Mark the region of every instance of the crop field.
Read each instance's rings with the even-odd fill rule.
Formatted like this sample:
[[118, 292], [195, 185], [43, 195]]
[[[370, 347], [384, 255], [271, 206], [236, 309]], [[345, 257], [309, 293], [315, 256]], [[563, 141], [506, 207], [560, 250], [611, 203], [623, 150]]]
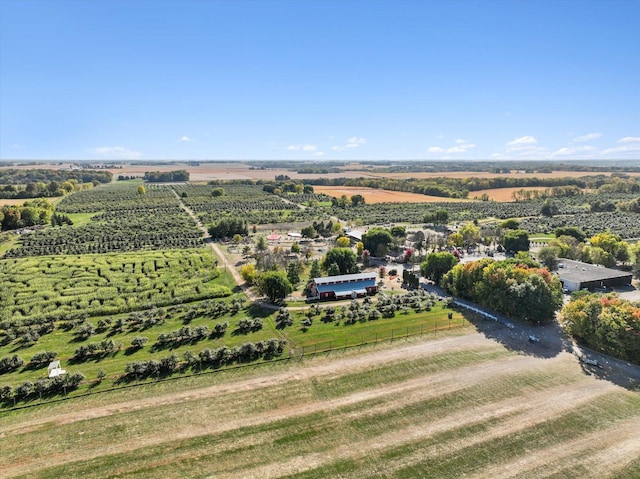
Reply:
[[[3, 206], [21, 205], [26, 201], [28, 201], [28, 199], [4, 199], [0, 198], [0, 207]], [[43, 198], [46, 200], [50, 202], [56, 201], [59, 198]]]
[[469, 198], [481, 198], [485, 194], [490, 201], [509, 202], [514, 201], [513, 194], [514, 192], [523, 190], [530, 191], [540, 191], [540, 192], [550, 189], [546, 187], [527, 187], [523, 188], [517, 187], [513, 187], [509, 188], [498, 188], [474, 191], [469, 193]]
[[318, 213], [311, 209], [307, 210], [299, 207], [296, 201], [300, 195], [296, 195], [291, 200], [263, 191], [262, 186], [240, 185], [226, 185], [221, 187], [225, 193], [221, 196], [214, 197], [211, 193], [215, 186], [195, 185], [173, 185], [174, 190], [180, 195], [182, 199], [197, 215], [204, 224], [212, 223], [223, 218], [234, 218], [241, 217], [249, 224], [288, 223], [318, 219]]
[[640, 473], [640, 394], [585, 374], [574, 356], [561, 352], [548, 358], [519, 354], [475, 333], [370, 348], [357, 354], [349, 351], [260, 367], [135, 388], [125, 395], [94, 395], [0, 416], [0, 471], [3, 477], [73, 478], [134, 477], [144, 478], [205, 477], [396, 478], [509, 477], [534, 478], [636, 478]]
[[[77, 225], [51, 228], [22, 236], [18, 246], [6, 252], [4, 258], [61, 254], [72, 254], [122, 252], [140, 250], [178, 248], [192, 248], [202, 245], [202, 233], [194, 222], [180, 206], [179, 200], [169, 186], [149, 186], [144, 194], [137, 193], [137, 184], [114, 184], [79, 192], [64, 198], [57, 206], [56, 212], [66, 214], [85, 216]], [[87, 222], [86, 215], [91, 215]]]
[[0, 295], [0, 314], [3, 322], [16, 323], [53, 319], [82, 314], [89, 316], [118, 313], [142, 308], [154, 304], [158, 306], [228, 295], [232, 292], [213, 281], [219, 274], [210, 251], [203, 248], [183, 251], [160, 251], [104, 255], [54, 256], [0, 260], [0, 281], [2, 288]]
[[333, 186], [314, 186], [314, 191], [338, 198], [343, 195], [352, 196], [360, 193], [365, 199], [366, 203], [370, 204], [385, 203], [418, 203], [441, 202], [458, 202], [463, 200], [425, 195], [414, 193], [361, 187]]

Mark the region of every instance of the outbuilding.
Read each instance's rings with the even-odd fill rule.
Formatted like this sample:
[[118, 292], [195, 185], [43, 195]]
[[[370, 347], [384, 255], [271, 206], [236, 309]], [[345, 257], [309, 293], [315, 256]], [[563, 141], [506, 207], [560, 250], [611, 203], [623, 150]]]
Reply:
[[330, 299], [353, 299], [377, 293], [378, 288], [376, 282], [377, 274], [374, 272], [370, 273], [365, 273], [353, 274], [316, 278], [313, 279], [310, 287], [310, 297], [321, 300]]
[[570, 291], [577, 291], [583, 289], [600, 289], [618, 287], [630, 285], [632, 281], [632, 273], [628, 272], [573, 260], [565, 259], [561, 259], [558, 265], [558, 276], [564, 288]]

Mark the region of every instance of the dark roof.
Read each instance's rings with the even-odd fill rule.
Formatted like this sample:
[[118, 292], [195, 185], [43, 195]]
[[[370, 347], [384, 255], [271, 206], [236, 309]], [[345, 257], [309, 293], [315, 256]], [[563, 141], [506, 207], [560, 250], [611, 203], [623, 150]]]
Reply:
[[364, 273], [341, 275], [331, 276], [327, 277], [315, 278], [313, 280], [317, 286], [330, 283], [338, 283], [363, 280], [376, 279], [378, 274], [374, 272], [370, 272], [368, 273]]
[[564, 265], [558, 268], [558, 277], [562, 280], [566, 280], [577, 283], [591, 282], [624, 277], [631, 277], [632, 273], [581, 262], [567, 259], [560, 259], [559, 265]]

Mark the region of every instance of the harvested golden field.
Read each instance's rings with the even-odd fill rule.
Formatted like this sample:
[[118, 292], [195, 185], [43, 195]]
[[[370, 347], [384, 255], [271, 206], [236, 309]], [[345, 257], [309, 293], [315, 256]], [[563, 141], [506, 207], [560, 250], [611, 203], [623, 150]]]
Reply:
[[514, 187], [510, 188], [500, 188], [481, 190], [477, 191], [473, 191], [469, 193], [469, 198], [481, 198], [485, 193], [490, 200], [501, 202], [509, 202], [514, 201], [513, 196], [514, 192], [523, 190], [530, 191], [543, 191], [549, 189], [548, 187], [528, 187], [524, 188], [520, 187]]
[[198, 182], [216, 180], [236, 180], [240, 179], [267, 180], [274, 180], [277, 175], [285, 175], [293, 179], [332, 178], [347, 178], [367, 176], [372, 176], [363, 172], [347, 171], [339, 173], [317, 174], [299, 174], [294, 171], [282, 168], [252, 169], [248, 164], [239, 163], [202, 163], [198, 165], [191, 165], [178, 163], [174, 164], [125, 165], [121, 168], [107, 170], [113, 173], [116, 179], [118, 175], [131, 176], [141, 176], [148, 171], [162, 171], [185, 170], [189, 172], [191, 181]]
[[415, 193], [386, 190], [361, 187], [318, 186], [314, 186], [314, 191], [318, 193], [323, 193], [330, 196], [339, 197], [343, 195], [352, 196], [360, 193], [364, 197], [367, 204], [371, 204], [397, 202], [414, 203], [467, 201], [458, 199], [424, 195]]
[[[26, 201], [29, 201], [33, 199], [25, 198], [27, 199], [0, 199], [0, 206], [21, 205]], [[38, 198], [40, 199], [44, 199], [51, 203], [52, 202], [56, 200], [58, 198]]]

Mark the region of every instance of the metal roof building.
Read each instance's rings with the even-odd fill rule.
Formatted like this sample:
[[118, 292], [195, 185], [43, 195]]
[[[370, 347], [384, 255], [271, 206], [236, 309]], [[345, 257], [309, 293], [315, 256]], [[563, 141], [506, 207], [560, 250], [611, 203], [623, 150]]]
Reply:
[[342, 275], [332, 276], [328, 277], [314, 278], [310, 288], [312, 297], [319, 299], [342, 299], [355, 298], [377, 293], [377, 286], [376, 281], [377, 275], [374, 271], [373, 273], [365, 273]]
[[568, 259], [561, 259], [558, 266], [557, 274], [564, 287], [570, 291], [576, 291], [582, 289], [590, 289], [630, 285], [632, 280], [632, 273], [628, 272]]

